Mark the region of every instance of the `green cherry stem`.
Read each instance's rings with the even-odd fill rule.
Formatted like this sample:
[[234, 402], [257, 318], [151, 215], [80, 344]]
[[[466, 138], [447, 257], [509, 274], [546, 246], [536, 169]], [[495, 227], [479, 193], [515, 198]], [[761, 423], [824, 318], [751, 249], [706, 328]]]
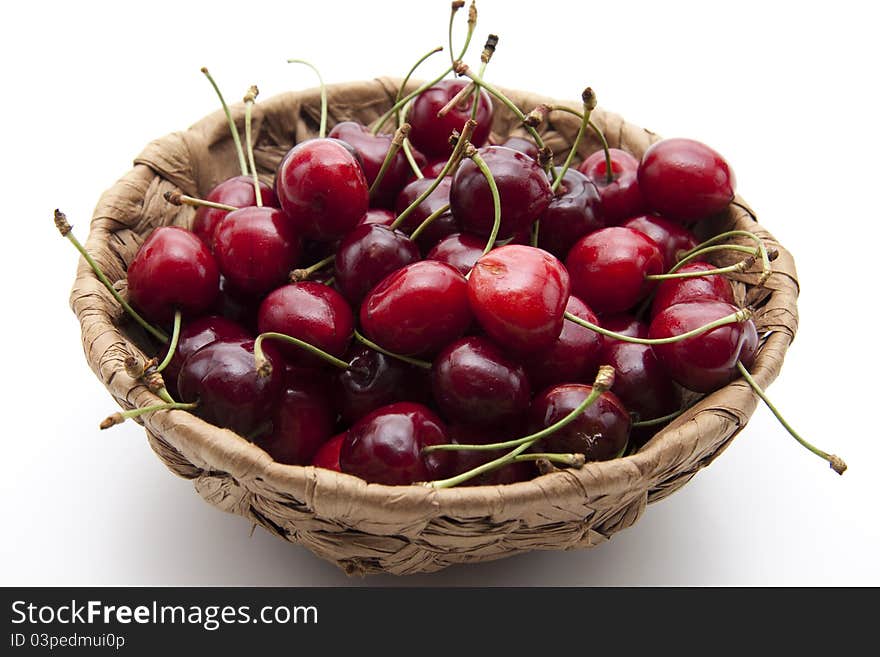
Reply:
[[254, 359], [258, 376], [263, 377], [269, 376], [272, 372], [271, 362], [266, 358], [262, 346], [263, 341], [267, 339], [279, 340], [296, 346], [318, 357], [337, 368], [346, 370], [351, 369], [351, 364], [334, 356], [307, 342], [289, 335], [277, 332], [266, 332], [258, 335], [254, 343]]
[[[601, 144], [604, 153], [606, 166], [606, 183], [609, 184], [614, 181], [610, 151], [610, 147], [603, 131], [590, 119], [588, 122], [589, 126], [599, 140]], [[562, 105], [549, 106], [549, 111], [559, 111], [571, 114], [583, 120], [583, 114], [572, 108]]]
[[262, 207], [262, 196], [259, 185], [259, 180], [255, 164], [252, 139], [252, 107], [259, 92], [256, 86], [252, 85], [244, 97], [245, 109], [245, 128], [247, 153], [253, 179], [256, 207]]
[[645, 276], [646, 280], [666, 280], [688, 278], [695, 278], [707, 276], [718, 275], [743, 272], [749, 269], [755, 264], [758, 254], [748, 248], [749, 255], [741, 261], [729, 266], [703, 271], [679, 272], [673, 271], [678, 269], [684, 263], [678, 263], [670, 273]]
[[775, 406], [769, 399], [761, 387], [754, 379], [742, 363], [738, 360], [737, 368], [745, 380], [755, 393], [766, 405], [773, 414], [786, 430], [795, 440], [812, 453], [829, 462], [830, 467], [837, 473], [842, 475], [847, 468], [846, 464], [839, 456], [827, 453], [817, 448], [801, 437], [798, 433], [784, 418]]
[[[394, 112], [395, 120], [398, 127], [401, 123], [400, 108], [399, 106], [404, 91], [409, 80], [422, 63], [435, 54], [443, 51], [443, 46], [438, 46], [426, 53], [412, 66], [403, 79], [398, 89], [395, 99], [394, 107], [398, 108]], [[378, 130], [372, 132], [377, 135]]]
[[326, 86], [322, 77], [318, 69], [308, 61], [300, 59], [287, 59], [288, 63], [302, 64], [310, 68], [316, 75], [319, 82], [321, 102], [321, 108], [319, 130], [319, 138], [323, 138], [326, 136], [327, 128], [328, 104]]
[[683, 408], [666, 415], [659, 417], [646, 420], [640, 420], [632, 423], [632, 428], [649, 427], [663, 425], [678, 417], [685, 412], [686, 408]]
[[443, 73], [432, 80], [423, 84], [411, 93], [396, 101], [394, 105], [379, 118], [370, 132], [374, 135], [378, 134], [381, 129], [384, 125], [391, 117], [397, 115], [398, 110], [411, 100], [442, 80], [453, 71], [452, 67], [448, 67]]
[[501, 219], [501, 209], [500, 196], [495, 179], [485, 162], [472, 144], [467, 144], [465, 152], [465, 156], [471, 159], [486, 179], [492, 195], [494, 216], [492, 229], [485, 247], [484, 246], [483, 256], [494, 248], [500, 227]]
[[425, 219], [410, 235], [410, 240], [414, 241], [439, 217], [449, 211], [451, 206], [447, 203], [436, 210]]
[[582, 92], [582, 98], [584, 111], [581, 119], [581, 123], [578, 132], [565, 160], [551, 187], [551, 191], [556, 193], [562, 181], [565, 174], [569, 168], [578, 149], [583, 139], [590, 121], [591, 113], [595, 108], [597, 104], [596, 96], [592, 88], [588, 87]]
[[289, 281], [292, 283], [302, 282], [308, 280], [312, 274], [320, 270], [329, 265], [334, 263], [335, 259], [335, 254], [332, 254], [306, 268], [301, 268], [292, 270], [289, 275]]
[[391, 165], [392, 162], [397, 155], [407, 138], [411, 128], [410, 123], [403, 123], [395, 132], [385, 157], [382, 163], [379, 171], [369, 189], [369, 194], [371, 198], [376, 192]]
[[55, 224], [60, 234], [71, 242], [85, 260], [99, 280], [122, 307], [128, 315], [145, 330], [162, 343], [168, 343], [169, 339], [165, 333], [148, 322], [138, 313], [122, 297], [106, 276], [98, 264], [73, 234], [72, 229], [64, 213], [57, 209], [53, 212]]
[[198, 402], [190, 403], [173, 402], [169, 404], [168, 402], [134, 409], [128, 411], [115, 413], [104, 419], [99, 425], [100, 429], [104, 430], [116, 425], [123, 423], [126, 419], [134, 418], [152, 412], [166, 410], [192, 410], [198, 406]]
[[413, 154], [411, 144], [408, 138], [405, 138], [402, 145], [405, 156], [416, 178], [421, 179], [425, 177], [418, 165]]
[[471, 42], [477, 22], [477, 9], [475, 0], [471, 0], [468, 11], [467, 31], [465, 41], [458, 55], [457, 60], [462, 60], [466, 54]]
[[[714, 245], [731, 237], [745, 237], [753, 241], [758, 249], [760, 254], [762, 265], [762, 274], [756, 285], [759, 286], [763, 285], [772, 273], [770, 254], [763, 240], [755, 234], [744, 230], [731, 230], [716, 235], [681, 255], [680, 260], [687, 258], [698, 251], [703, 251], [708, 247]], [[778, 255], [777, 251], [774, 258]]]
[[241, 209], [234, 206], [210, 201], [193, 197], [174, 191], [166, 191], [163, 196], [166, 201], [177, 206], [205, 207], [213, 208], [229, 212]]
[[560, 453], [531, 453], [527, 454], [520, 454], [512, 459], [513, 462], [526, 462], [544, 460], [569, 467], [580, 468], [586, 463], [586, 459], [583, 454], [569, 453], [570, 454]]
[[176, 352], [180, 333], [182, 315], [180, 310], [176, 310], [174, 316], [172, 332], [166, 355], [161, 362], [156, 368], [156, 373], [161, 373], [171, 362]]
[[354, 329], [354, 338], [366, 347], [390, 357], [423, 369], [429, 370], [433, 367], [430, 362], [394, 353], [383, 348], [379, 345], [365, 337], [358, 331]]
[[217, 84], [206, 67], [202, 67], [201, 71], [209, 81], [219, 99], [226, 117], [239, 161], [242, 176], [248, 176], [248, 171], [247, 164], [237, 128], [233, 120], [227, 104]]
[[453, 30], [455, 17], [457, 13], [465, 4], [464, 0], [454, 0], [451, 4], [451, 8], [448, 29], [448, 40], [450, 60], [451, 65], [455, 63], [455, 59], [453, 45]]

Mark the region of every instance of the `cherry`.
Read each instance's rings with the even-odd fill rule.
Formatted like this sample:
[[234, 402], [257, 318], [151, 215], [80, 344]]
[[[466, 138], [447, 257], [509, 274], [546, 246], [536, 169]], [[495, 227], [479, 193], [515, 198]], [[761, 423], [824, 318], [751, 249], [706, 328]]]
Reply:
[[577, 169], [597, 185], [600, 198], [603, 218], [608, 225], [617, 224], [631, 217], [642, 214], [647, 211], [647, 205], [640, 189], [638, 177], [639, 160], [625, 151], [612, 148], [609, 152], [612, 176], [609, 180], [605, 151], [597, 151], [583, 161]]
[[395, 220], [396, 216], [392, 211], [381, 208], [369, 208], [358, 225], [375, 224], [390, 226]]
[[[722, 275], [710, 275], [708, 276], [668, 279], [660, 281], [656, 288], [651, 310], [652, 318], [669, 307], [681, 303], [707, 300], [724, 302], [730, 304], [734, 303], [733, 291], [729, 281]], [[708, 262], [696, 261], [691, 261], [678, 269], [676, 273], [686, 273], [704, 271], [712, 271], [717, 268]]]
[[[238, 208], [243, 208], [257, 205], [253, 179], [247, 175], [240, 175], [228, 179], [215, 186], [204, 200]], [[217, 227], [229, 211], [201, 205], [196, 211], [192, 226], [192, 231], [205, 242], [208, 247], [213, 249], [214, 243], [214, 234]], [[271, 187], [260, 181], [260, 193], [263, 206], [272, 207], [278, 207], [277, 200]]]
[[583, 236], [604, 227], [605, 223], [602, 217], [599, 196], [595, 184], [581, 173], [573, 169], [567, 169], [563, 175], [563, 180], [545, 211], [540, 215], [540, 227], [538, 235], [538, 246], [563, 260], [573, 245]]
[[[509, 238], [519, 231], [531, 225], [547, 208], [553, 197], [546, 174], [535, 161], [519, 151], [500, 146], [488, 146], [477, 151], [493, 176], [501, 201], [501, 225], [497, 239]], [[494, 203], [488, 180], [471, 159], [466, 159], [460, 165], [452, 180], [449, 199], [453, 214], [465, 231], [487, 237], [492, 233], [494, 219]]]
[[335, 425], [336, 411], [331, 401], [329, 390], [319, 382], [302, 379], [292, 379], [286, 376], [285, 387], [279, 397], [272, 414], [272, 432], [256, 439], [255, 443], [271, 455], [276, 462], [293, 465], [306, 465], [310, 463], [320, 446], [332, 436]]
[[[460, 79], [448, 79], [440, 81], [420, 94], [413, 100], [406, 118], [411, 125], [410, 139], [414, 146], [428, 157], [448, 157], [452, 152], [452, 147], [448, 141], [453, 131], [461, 132], [465, 122], [470, 118], [473, 107], [473, 94], [467, 94], [463, 100], [454, 106], [445, 115], [438, 117], [438, 112], [446, 106], [470, 81]], [[477, 148], [487, 142], [492, 125], [493, 109], [491, 97], [486, 91], [481, 89], [475, 118], [477, 125], [470, 140]]]
[[[444, 158], [433, 160], [423, 167], [421, 169], [423, 176], [429, 178], [435, 178], [441, 175], [447, 164], [448, 158], [444, 157]], [[451, 178], [451, 173], [446, 176]]]
[[[258, 310], [258, 327], [260, 333], [275, 332], [285, 334], [302, 340], [336, 357], [342, 356], [348, 347], [353, 333], [354, 321], [351, 309], [339, 292], [324, 284], [308, 281], [281, 286], [265, 297]], [[309, 367], [319, 367], [325, 364], [323, 360], [294, 345], [280, 343], [278, 347], [292, 364]]]
[[[521, 461], [511, 463], [484, 473], [468, 480], [464, 485], [501, 485], [515, 483], [532, 479], [537, 473], [534, 463]], [[499, 433], [470, 425], [457, 425], [453, 424], [447, 429], [451, 442], [462, 444], [486, 444], [489, 440], [493, 442], [507, 440], [507, 433]], [[478, 451], [473, 450], [460, 450], [454, 452], [454, 464], [451, 477], [468, 471], [503, 455], [505, 450]]]
[[[649, 327], [647, 323], [640, 320], [635, 315], [621, 314], [604, 316], [601, 321], [601, 326], [610, 331], [627, 336], [644, 339], [648, 337]], [[606, 342], [615, 339], [605, 337]]]
[[538, 149], [535, 143], [531, 140], [523, 137], [512, 136], [500, 145], [523, 153], [533, 159], [537, 160], [538, 156]]
[[341, 242], [336, 252], [335, 261], [335, 271], [336, 283], [344, 296], [353, 306], [358, 306], [369, 291], [390, 273], [420, 259], [419, 247], [403, 233], [382, 225], [369, 224], [356, 227]]
[[[399, 228], [406, 233], [412, 233], [422, 222], [441, 208], [449, 203], [449, 194], [452, 183], [452, 177], [445, 177], [426, 199], [408, 215]], [[422, 250], [426, 252], [441, 239], [449, 235], [460, 231], [459, 223], [450, 211], [442, 215], [433, 221], [416, 240]], [[408, 207], [433, 183], [435, 179], [427, 177], [410, 182], [399, 194], [396, 203], [396, 210], [399, 215]]]
[[508, 358], [494, 343], [484, 337], [465, 337], [450, 344], [435, 358], [431, 372], [432, 387], [435, 400], [443, 416], [450, 421], [489, 427], [503, 425], [517, 420], [527, 409], [531, 394], [528, 378], [522, 366]]
[[612, 391], [623, 403], [636, 420], [650, 420], [668, 415], [680, 408], [681, 403], [679, 391], [665, 370], [658, 361], [651, 346], [616, 340], [606, 340], [601, 355], [601, 362], [614, 368], [615, 376]]
[[188, 316], [196, 316], [202, 314], [212, 307], [219, 292], [219, 273], [216, 260], [204, 243], [189, 230], [172, 226], [166, 226], [155, 229], [140, 247], [128, 268], [127, 277], [129, 298], [132, 304], [141, 311], [147, 319], [160, 323], [170, 322], [177, 310]]
[[563, 316], [570, 292], [569, 275], [559, 260], [541, 249], [520, 245], [507, 245], [491, 251], [479, 259], [471, 272], [467, 285], [468, 300], [475, 316], [483, 330], [500, 345], [520, 353], [551, 347], [558, 338], [563, 327]]
[[445, 444], [449, 442], [446, 428], [440, 419], [428, 408], [420, 404], [408, 402], [401, 402], [380, 408], [361, 419], [350, 428], [342, 443], [340, 454], [340, 465], [343, 472], [360, 477], [368, 482], [390, 485], [405, 485], [442, 478], [448, 475], [455, 458], [443, 451], [423, 454], [422, 450], [429, 445]]
[[654, 281], [646, 280], [645, 276], [664, 273], [664, 259], [657, 244], [643, 233], [629, 228], [617, 227], [608, 227], [585, 236], [573, 246], [566, 260], [566, 266], [571, 276], [572, 292], [599, 313], [615, 313], [625, 311], [633, 307], [653, 289]]
[[649, 215], [641, 215], [627, 220], [620, 225], [640, 231], [652, 239], [657, 244], [664, 256], [664, 271], [668, 271], [678, 262], [681, 253], [686, 252], [697, 247], [698, 243], [696, 236], [680, 224], [661, 217]]
[[[754, 322], [749, 318], [747, 321], [723, 325], [696, 336], [672, 343], [654, 345], [653, 350], [660, 362], [672, 378], [684, 387], [697, 392], [712, 392], [738, 377], [737, 361], [741, 361], [745, 366], [749, 366], [757, 349], [758, 339]], [[653, 339], [676, 336], [717, 320], [738, 310], [734, 305], [720, 301], [702, 301], [681, 303], [668, 307], [654, 317], [650, 325], [649, 337]]]
[[[368, 128], [357, 122], [345, 121], [337, 124], [331, 130], [328, 136], [348, 143], [359, 153], [368, 185], [372, 185], [375, 180], [390, 149], [393, 136], [389, 134], [372, 134]], [[384, 208], [392, 208], [396, 198], [413, 173], [404, 152], [400, 150], [394, 156], [380, 183], [372, 196], [372, 205]], [[414, 159], [420, 167], [428, 161], [418, 150], [413, 150]]]
[[347, 433], [341, 433], [334, 436], [321, 445], [316, 452], [312, 461], [313, 466], [335, 471], [342, 472], [340, 465], [340, 454], [342, 443]]
[[[534, 446], [536, 451], [583, 454], [588, 461], [610, 460], [618, 456], [626, 447], [631, 427], [630, 415], [621, 402], [613, 393], [606, 391], [569, 424], [543, 439]], [[569, 383], [552, 387], [535, 397], [529, 410], [530, 429], [537, 431], [550, 426], [566, 417], [584, 401], [592, 390], [592, 385]]]
[[736, 183], [734, 173], [721, 155], [701, 142], [679, 138], [662, 140], [650, 146], [644, 154], [638, 170], [638, 180], [640, 188], [650, 207], [662, 215], [679, 221], [690, 222], [715, 214], [725, 209], [734, 198]]
[[182, 401], [199, 403], [193, 412], [204, 420], [222, 428], [228, 428], [246, 437], [257, 430], [268, 418], [283, 384], [283, 371], [281, 355], [268, 344], [264, 354], [274, 365], [271, 375], [258, 377], [254, 362], [254, 341], [216, 341], [208, 344], [189, 356], [181, 367], [177, 385]]
[[468, 301], [468, 282], [454, 267], [437, 261], [426, 260], [410, 264], [392, 273], [375, 286], [363, 301], [360, 311], [360, 321], [366, 336], [389, 351], [404, 355], [413, 355], [433, 353], [463, 335], [471, 324], [472, 316]]
[[368, 208], [369, 199], [368, 186], [362, 168], [345, 143], [335, 139], [319, 138], [300, 142], [287, 153], [278, 168], [275, 181], [275, 191], [283, 211], [307, 238], [331, 242], [342, 237], [358, 224]]
[[215, 233], [215, 254], [222, 274], [234, 288], [248, 294], [261, 295], [285, 282], [290, 271], [297, 264], [302, 248], [298, 233], [279, 209], [253, 206], [230, 212], [222, 220]]
[[[600, 364], [600, 355], [603, 344], [602, 335], [566, 320], [558, 337], [551, 347], [528, 354], [524, 358], [524, 365], [534, 389], [538, 390], [557, 383], [587, 381], [592, 381]], [[564, 310], [593, 324], [598, 324], [599, 320], [589, 307], [576, 297], [571, 295]]]
[[456, 268], [464, 275], [468, 274], [476, 262], [483, 254], [486, 244], [486, 239], [465, 233], [454, 233], [437, 242], [424, 258], [428, 260], [434, 260], [446, 263]]

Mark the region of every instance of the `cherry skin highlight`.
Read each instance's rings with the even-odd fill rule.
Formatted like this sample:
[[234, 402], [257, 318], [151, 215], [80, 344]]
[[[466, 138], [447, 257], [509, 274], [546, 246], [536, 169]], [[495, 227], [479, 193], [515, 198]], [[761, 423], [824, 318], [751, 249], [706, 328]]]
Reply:
[[[257, 206], [253, 178], [249, 176], [240, 175], [223, 181], [210, 191], [205, 200], [238, 208]], [[208, 247], [213, 249], [214, 241], [214, 232], [221, 221], [227, 215], [229, 211], [205, 206], [200, 206], [196, 211], [192, 226], [192, 231], [205, 242]], [[277, 200], [271, 187], [261, 181], [259, 185], [262, 205], [268, 207], [278, 207]]]
[[468, 274], [476, 262], [483, 254], [486, 244], [486, 239], [465, 233], [454, 233], [437, 242], [434, 246], [425, 256], [425, 260], [434, 260], [448, 264], [456, 268], [464, 275]]
[[[466, 122], [470, 119], [473, 106], [473, 94], [469, 94], [441, 118], [436, 115], [460, 91], [468, 84], [469, 80], [459, 79], [445, 79], [427, 89], [414, 99], [407, 114], [407, 120], [411, 126], [410, 139], [413, 145], [428, 157], [448, 157], [452, 152], [453, 147], [448, 143], [453, 131], [461, 132]], [[493, 108], [491, 96], [485, 91], [481, 89], [478, 100], [478, 105], [475, 119], [477, 123], [470, 140], [477, 147], [482, 146], [488, 139], [492, 124]]]
[[563, 180], [545, 211], [541, 214], [538, 237], [538, 246], [561, 259], [565, 258], [573, 245], [584, 235], [605, 227], [598, 193], [595, 184], [585, 176], [576, 170], [568, 169], [563, 176]]
[[321, 445], [316, 452], [312, 461], [313, 466], [335, 471], [342, 472], [341, 467], [339, 462], [342, 443], [347, 433], [341, 433], [334, 436]]
[[639, 187], [638, 174], [639, 160], [625, 151], [613, 148], [609, 150], [611, 160], [612, 180], [608, 182], [606, 157], [603, 150], [595, 152], [582, 162], [578, 170], [595, 183], [599, 193], [603, 218], [607, 225], [615, 225], [627, 219], [644, 213], [649, 209]]

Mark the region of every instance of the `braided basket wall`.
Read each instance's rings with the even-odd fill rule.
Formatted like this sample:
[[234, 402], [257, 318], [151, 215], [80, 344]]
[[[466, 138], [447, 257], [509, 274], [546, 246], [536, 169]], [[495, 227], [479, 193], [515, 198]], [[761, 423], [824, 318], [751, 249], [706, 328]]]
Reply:
[[[535, 549], [569, 549], [593, 546], [636, 522], [648, 504], [671, 494], [711, 462], [746, 424], [757, 401], [747, 384], [737, 381], [703, 399], [632, 456], [541, 476], [531, 481], [509, 485], [433, 490], [418, 486], [396, 487], [368, 484], [358, 478], [321, 469], [277, 464], [261, 449], [228, 430], [219, 429], [184, 411], [162, 411], [142, 416], [150, 446], [173, 473], [193, 481], [196, 490], [209, 504], [242, 516], [286, 540], [303, 545], [353, 574], [431, 572], [455, 563], [491, 560]], [[169, 190], [202, 197], [218, 182], [239, 172], [224, 114], [218, 111], [188, 129], [151, 142], [135, 160], [135, 167], [101, 197], [94, 214], [86, 247], [113, 281], [122, 279], [140, 244], [154, 227], [171, 224], [189, 226], [195, 210], [170, 205], [162, 197]], [[81, 324], [83, 346], [89, 365], [121, 406], [128, 409], [158, 403], [159, 399], [125, 373], [123, 362], [130, 353], [150, 357], [163, 351], [137, 327], [124, 319], [117, 304], [82, 260], [69, 301]], [[775, 379], [797, 327], [797, 282], [793, 258], [756, 221], [741, 199], [724, 214], [699, 223], [700, 238], [735, 228], [755, 232], [779, 251], [773, 274], [762, 288], [753, 287], [759, 274], [738, 274], [734, 286], [739, 303], [753, 305], [762, 344], [752, 369], [755, 379], [765, 388]], [[316, 135], [320, 105], [317, 89], [260, 100], [254, 108], [255, 159], [262, 178], [270, 183], [277, 163], [293, 144]], [[398, 81], [380, 79], [329, 86], [329, 123], [354, 119], [369, 124], [392, 104]], [[659, 137], [598, 109], [592, 114], [611, 144], [639, 156]], [[578, 118], [557, 111], [540, 130], [555, 154], [564, 155], [578, 129]], [[492, 135], [499, 140], [519, 129], [513, 116], [497, 103]], [[510, 91], [512, 101], [527, 111], [547, 99], [530, 93]], [[580, 155], [598, 150], [599, 143], [587, 137]], [[241, 127], [244, 108], [235, 106], [232, 111]], [[723, 255], [714, 261], [721, 266], [736, 261]]]

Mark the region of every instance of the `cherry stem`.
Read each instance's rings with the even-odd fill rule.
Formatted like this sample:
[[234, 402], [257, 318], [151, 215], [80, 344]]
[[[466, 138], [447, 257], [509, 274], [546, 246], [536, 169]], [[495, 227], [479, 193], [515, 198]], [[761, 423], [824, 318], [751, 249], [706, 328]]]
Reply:
[[718, 327], [730, 324], [744, 322], [751, 318], [752, 312], [747, 309], [742, 309], [714, 321], [682, 334], [665, 338], [638, 338], [610, 331], [588, 321], [582, 319], [568, 312], [564, 313], [564, 318], [583, 327], [610, 338], [626, 342], [648, 345], [670, 344], [701, 335]]
[[407, 138], [411, 128], [410, 123], [403, 123], [396, 131], [392, 139], [387, 152], [377, 175], [369, 189], [369, 193], [371, 197], [375, 194], [382, 181], [391, 165]]
[[227, 104], [218, 86], [206, 67], [202, 67], [201, 71], [209, 81], [219, 99], [226, 117], [238, 157], [242, 176], [248, 176], [248, 169], [244, 153], [237, 128], [233, 120]]
[[470, 82], [460, 89], [437, 113], [437, 118], [442, 118], [457, 105], [463, 101], [466, 96], [472, 93], [476, 86], [473, 82]]
[[[494, 53], [498, 43], [499, 37], [493, 34], [489, 34], [485, 43], [484, 48], [481, 54], [481, 63], [479, 71], [479, 77], [484, 77], [486, 68]], [[470, 118], [476, 120], [479, 104], [481, 90], [478, 84], [471, 82], [474, 88], [472, 96]]]
[[55, 224], [61, 235], [69, 240], [80, 253], [99, 280], [122, 307], [141, 327], [162, 343], [168, 343], [169, 339], [165, 333], [148, 322], [138, 313], [122, 297], [109, 280], [97, 263], [73, 234], [72, 227], [68, 222], [64, 213], [57, 209], [54, 212]]
[[463, 59], [469, 48], [475, 29], [477, 22], [477, 9], [475, 0], [471, 0], [468, 11], [468, 18], [467, 25], [468, 27], [465, 41], [457, 58], [459, 60]]
[[322, 77], [318, 69], [308, 61], [300, 59], [288, 59], [286, 63], [293, 63], [305, 65], [311, 69], [316, 75], [319, 81], [321, 102], [321, 108], [319, 130], [319, 138], [323, 138], [326, 136], [327, 128], [328, 104], [326, 86]]
[[403, 355], [397, 354], [386, 349], [368, 339], [355, 329], [353, 334], [355, 339], [366, 347], [390, 357], [423, 369], [429, 370], [433, 367], [430, 362]]
[[[680, 272], [674, 271], [681, 267], [684, 263], [679, 263], [675, 265], [670, 273], [651, 275], [646, 275], [646, 280], [665, 280], [689, 278], [698, 278], [706, 276], [719, 275], [742, 272], [748, 270], [755, 264], [758, 254], [753, 250], [745, 248], [749, 256], [738, 262], [729, 266], [702, 271]], [[701, 252], [693, 256], [701, 255]]]
[[504, 455], [461, 474], [450, 478], [426, 483], [425, 485], [434, 488], [449, 488], [475, 477], [503, 466], [511, 462], [537, 442], [563, 428], [575, 420], [605, 392], [612, 386], [614, 378], [614, 369], [604, 364], [599, 370], [590, 392], [581, 404], [563, 418], [542, 430], [516, 440], [484, 445], [443, 444], [429, 446], [423, 449], [423, 454], [435, 451], [490, 451], [512, 447], [512, 451]]
[[737, 361], [737, 368], [745, 380], [755, 393], [766, 405], [791, 436], [804, 447], [821, 458], [829, 462], [830, 467], [837, 473], [842, 475], [847, 468], [846, 464], [839, 456], [827, 453], [817, 448], [802, 438], [784, 418], [767, 396], [763, 390], [740, 361]]
[[332, 254], [306, 268], [296, 269], [290, 272], [289, 279], [291, 283], [295, 283], [308, 280], [313, 273], [335, 262], [335, 254]]
[[[396, 123], [399, 127], [401, 123], [400, 110], [399, 105], [406, 85], [417, 68], [425, 61], [436, 53], [443, 51], [443, 46], [438, 46], [425, 54], [412, 66], [403, 79], [397, 92], [394, 105], [397, 108], [394, 112]], [[374, 130], [372, 134], [377, 134], [378, 130]]]
[[494, 248], [500, 227], [501, 219], [501, 209], [500, 196], [495, 179], [485, 162], [472, 144], [467, 144], [466, 152], [466, 156], [470, 158], [485, 177], [489, 186], [492, 195], [494, 216], [493, 221], [493, 226], [486, 244], [483, 251], [483, 256]]
[[448, 202], [436, 210], [425, 219], [409, 236], [412, 241], [414, 241], [439, 217], [449, 211], [451, 206]]
[[213, 208], [230, 212], [240, 209], [234, 206], [210, 201], [190, 196], [174, 191], [166, 191], [163, 196], [166, 201], [177, 206], [206, 207]]
[[406, 137], [403, 141], [403, 150], [406, 158], [416, 178], [421, 179], [425, 177], [414, 157], [409, 139]]
[[396, 101], [394, 105], [380, 117], [370, 132], [374, 135], [378, 134], [384, 124], [393, 116], [397, 115], [398, 112], [405, 104], [442, 80], [454, 70], [451, 66], [442, 72], [443, 73], [432, 80], [423, 84], [411, 93]]
[[651, 427], [665, 424], [678, 417], [685, 412], [686, 408], [682, 408], [671, 413], [660, 417], [644, 420], [636, 421], [632, 423], [632, 428]]
[[707, 240], [686, 252], [679, 259], [679, 263], [693, 254], [730, 237], [745, 237], [755, 242], [760, 254], [762, 265], [762, 274], [756, 285], [762, 286], [773, 272], [770, 264], [771, 258], [767, 248], [763, 240], [758, 236], [748, 231], [742, 230], [731, 230], [719, 234]]
[[265, 356], [261, 343], [266, 339], [274, 339], [289, 343], [301, 348], [340, 369], [346, 370], [351, 369], [351, 364], [334, 356], [307, 342], [289, 335], [277, 332], [266, 332], [258, 335], [254, 343], [254, 357], [256, 370], [259, 377], [268, 377], [272, 372], [272, 364]]
[[449, 53], [451, 61], [451, 65], [455, 63], [455, 59], [453, 45], [453, 32], [454, 20], [457, 13], [465, 4], [464, 0], [454, 0], [451, 4], [451, 9], [448, 28], [448, 37]]
[[127, 375], [134, 379], [138, 380], [145, 384], [148, 388], [164, 401], [170, 403], [175, 403], [175, 401], [170, 395], [166, 389], [160, 373], [156, 371], [155, 367], [156, 359], [152, 358], [146, 363], [142, 362], [138, 356], [130, 355], [124, 359], [124, 367]]
[[[589, 118], [588, 124], [596, 135], [600, 142], [605, 156], [606, 170], [606, 184], [611, 184], [614, 180], [610, 151], [610, 147], [606, 138], [602, 130]], [[583, 119], [583, 114], [572, 108], [562, 105], [553, 105], [548, 108], [552, 111], [559, 111], [568, 113]]]
[[569, 168], [578, 149], [584, 137], [585, 133], [590, 121], [591, 112], [595, 109], [597, 102], [595, 94], [591, 88], [587, 87], [582, 94], [583, 105], [584, 109], [579, 129], [571, 148], [566, 158], [551, 187], [551, 192], [556, 193], [563, 180], [565, 174]]
[[115, 413], [109, 416], [102, 421], [99, 426], [102, 431], [116, 425], [123, 423], [127, 419], [134, 418], [152, 412], [166, 410], [191, 410], [198, 406], [197, 402], [192, 403], [172, 402], [168, 403], [157, 404], [145, 407], [133, 409], [128, 411]]
[[244, 97], [245, 109], [245, 126], [247, 153], [253, 179], [256, 207], [262, 207], [262, 196], [259, 185], [259, 180], [255, 164], [252, 137], [252, 107], [259, 92], [256, 86], [252, 85]]
[[583, 466], [586, 462], [585, 454], [573, 453], [530, 453], [528, 454], [520, 454], [512, 459], [513, 462], [527, 462], [531, 461], [544, 460], [570, 467], [579, 468]]
[[182, 315], [180, 310], [176, 310], [174, 316], [173, 327], [167, 352], [161, 363], [156, 368], [155, 373], [161, 373], [170, 364], [176, 352], [180, 333]]

